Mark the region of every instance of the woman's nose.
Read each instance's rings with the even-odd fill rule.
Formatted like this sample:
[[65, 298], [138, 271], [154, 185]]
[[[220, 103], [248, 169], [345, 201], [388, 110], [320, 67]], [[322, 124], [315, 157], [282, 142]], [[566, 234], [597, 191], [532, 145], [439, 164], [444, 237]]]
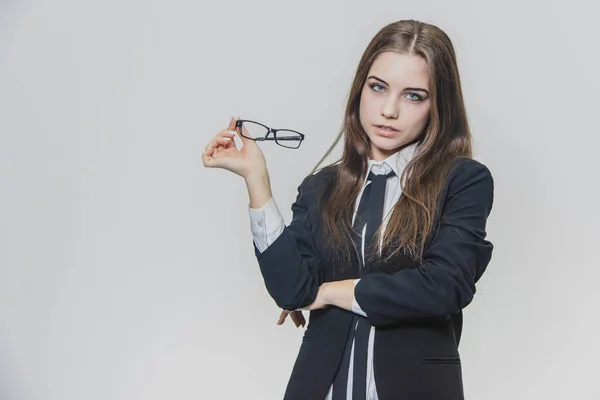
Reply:
[[384, 117], [390, 119], [397, 119], [399, 114], [399, 108], [395, 100], [390, 97], [389, 97], [382, 107], [381, 114]]

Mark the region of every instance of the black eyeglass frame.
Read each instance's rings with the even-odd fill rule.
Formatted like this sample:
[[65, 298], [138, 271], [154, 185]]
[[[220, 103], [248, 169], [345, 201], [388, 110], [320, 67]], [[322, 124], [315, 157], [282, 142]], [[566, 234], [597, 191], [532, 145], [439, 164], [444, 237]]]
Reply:
[[[273, 140], [279, 145], [286, 148], [291, 149], [298, 149], [303, 141], [305, 137], [305, 135], [297, 131], [289, 129], [277, 129], [271, 128], [261, 123], [254, 121], [245, 119], [236, 120], [236, 129], [239, 128], [240, 135], [248, 139], [256, 141], [260, 141]], [[243, 134], [243, 129], [242, 127], [244, 122], [247, 122], [257, 124], [267, 129], [267, 133], [264, 137], [252, 138], [254, 137], [249, 137]], [[296, 147], [291, 147], [280, 144], [279, 141], [299, 141], [298, 146]], [[298, 136], [278, 137], [277, 132], [291, 132], [300, 136], [298, 139]], [[273, 137], [269, 137], [271, 133], [273, 133]]]

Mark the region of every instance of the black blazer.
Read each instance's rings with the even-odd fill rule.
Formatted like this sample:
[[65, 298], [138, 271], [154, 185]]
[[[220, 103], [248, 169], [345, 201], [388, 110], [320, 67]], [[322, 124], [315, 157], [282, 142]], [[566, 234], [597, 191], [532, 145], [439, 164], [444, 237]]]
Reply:
[[[448, 400], [463, 400], [461, 365], [458, 349], [462, 327], [462, 309], [472, 301], [476, 284], [491, 259], [493, 245], [486, 239], [486, 220], [492, 208], [494, 185], [490, 171], [482, 164], [472, 159], [463, 158], [456, 161], [441, 193], [439, 205], [434, 217], [434, 234], [428, 239], [421, 264], [403, 254], [383, 265], [379, 271], [363, 275], [355, 290], [355, 297], [375, 330], [373, 364], [379, 400], [403, 399]], [[322, 223], [318, 211], [318, 201], [336, 174], [334, 167], [324, 169], [305, 178], [298, 189], [298, 196], [292, 206], [293, 219], [280, 236], [262, 253], [254, 246], [255, 252], [267, 290], [280, 308], [291, 310], [305, 307], [313, 302], [321, 283], [360, 277], [357, 256], [353, 254], [352, 265], [341, 272], [336, 268], [333, 255], [322, 236]], [[351, 328], [352, 312], [333, 306], [312, 311], [285, 394], [285, 400], [322, 400], [326, 395], [341, 361], [346, 337]]]

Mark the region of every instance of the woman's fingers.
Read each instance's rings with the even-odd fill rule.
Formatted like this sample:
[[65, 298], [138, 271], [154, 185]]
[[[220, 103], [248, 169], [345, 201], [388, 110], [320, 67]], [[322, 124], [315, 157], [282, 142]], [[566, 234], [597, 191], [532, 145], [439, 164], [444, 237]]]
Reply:
[[235, 135], [235, 131], [223, 130], [218, 133], [207, 145], [205, 149], [206, 150], [210, 147], [216, 147], [220, 145], [224, 145], [228, 143], [233, 143], [231, 144], [235, 145], [233, 138]]
[[228, 127], [228, 130], [233, 131], [235, 130], [237, 123], [237, 118], [232, 117], [230, 120]]
[[216, 150], [220, 152], [221, 151], [232, 147], [236, 147], [233, 139], [226, 137], [220, 137], [215, 139]]
[[236, 147], [237, 147], [235, 141], [233, 137], [224, 137], [220, 139], [220, 142], [223, 143], [225, 148]]
[[303, 326], [304, 328], [305, 324], [305, 319], [301, 311], [298, 310], [294, 311], [282, 310], [277, 325], [282, 325], [285, 321], [285, 320], [289, 314], [290, 315], [292, 320], [294, 323], [296, 327]]
[[[234, 139], [235, 135], [236, 135], [235, 131], [226, 129], [221, 131], [208, 143], [202, 156], [204, 166], [208, 167], [212, 167], [216, 166], [214, 160], [221, 155], [223, 155], [223, 151], [234, 147], [237, 149]], [[231, 126], [235, 127], [235, 122], [229, 124]]]
[[297, 310], [291, 313], [291, 315], [290, 315], [296, 326], [296, 327], [300, 326], [300, 325], [304, 327], [305, 323], [305, 319], [302, 312]]
[[282, 310], [282, 311], [278, 320], [277, 325], [279, 325], [283, 324], [283, 323], [290, 312], [286, 310]]
[[214, 149], [212, 146], [208, 146], [206, 150], [202, 153], [202, 157], [203, 165], [206, 167], [213, 167], [214, 161], [212, 157], [213, 153], [214, 153]]

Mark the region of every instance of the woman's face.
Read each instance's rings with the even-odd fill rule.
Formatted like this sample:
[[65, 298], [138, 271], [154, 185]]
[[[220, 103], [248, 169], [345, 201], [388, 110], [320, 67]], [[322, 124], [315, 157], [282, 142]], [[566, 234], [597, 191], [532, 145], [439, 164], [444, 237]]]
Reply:
[[[361, 96], [359, 113], [362, 126], [370, 139], [371, 147], [371, 159], [381, 161], [393, 154], [401, 147], [411, 142], [420, 135], [428, 122], [431, 105], [429, 94], [429, 76], [426, 61], [422, 57], [392, 52], [384, 52], [377, 57], [369, 70], [368, 77], [363, 87]], [[382, 126], [387, 126], [392, 129], [387, 129]]]

